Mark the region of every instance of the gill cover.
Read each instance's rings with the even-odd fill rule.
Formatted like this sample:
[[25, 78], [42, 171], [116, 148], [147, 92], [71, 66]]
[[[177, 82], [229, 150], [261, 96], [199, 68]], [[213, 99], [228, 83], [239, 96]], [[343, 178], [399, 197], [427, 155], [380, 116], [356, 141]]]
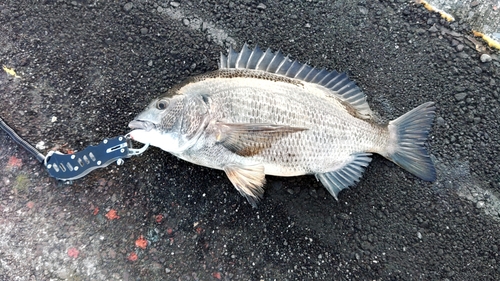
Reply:
[[131, 137], [135, 140], [144, 143], [149, 143], [171, 153], [180, 153], [194, 144], [201, 133], [202, 129], [206, 127], [207, 119], [208, 107], [203, 98], [199, 96], [176, 95], [171, 98], [165, 96], [151, 102], [146, 109], [137, 116], [133, 121], [129, 123], [129, 127], [135, 130], [131, 132]]

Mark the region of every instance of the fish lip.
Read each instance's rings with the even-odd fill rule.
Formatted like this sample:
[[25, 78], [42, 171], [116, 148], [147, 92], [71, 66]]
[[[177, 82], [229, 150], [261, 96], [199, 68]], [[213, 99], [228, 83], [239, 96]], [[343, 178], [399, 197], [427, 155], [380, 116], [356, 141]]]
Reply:
[[156, 126], [154, 123], [147, 121], [137, 120], [133, 120], [128, 124], [129, 128], [134, 129], [141, 129], [147, 131], [151, 131], [151, 130], [156, 128]]

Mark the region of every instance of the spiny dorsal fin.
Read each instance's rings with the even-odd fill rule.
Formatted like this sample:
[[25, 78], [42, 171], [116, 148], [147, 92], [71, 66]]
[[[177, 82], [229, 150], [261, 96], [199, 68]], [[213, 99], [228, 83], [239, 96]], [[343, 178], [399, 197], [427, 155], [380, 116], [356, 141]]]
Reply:
[[254, 49], [250, 50], [245, 42], [240, 52], [236, 52], [230, 47], [227, 57], [221, 53], [219, 69], [245, 69], [258, 70], [285, 76], [303, 81], [320, 85], [330, 90], [337, 97], [350, 105], [359, 112], [359, 117], [366, 119], [372, 118], [373, 114], [366, 100], [366, 96], [345, 73], [340, 73], [323, 69], [318, 69], [308, 65], [293, 61], [279, 51], [274, 53], [269, 48], [264, 52], [256, 45]]

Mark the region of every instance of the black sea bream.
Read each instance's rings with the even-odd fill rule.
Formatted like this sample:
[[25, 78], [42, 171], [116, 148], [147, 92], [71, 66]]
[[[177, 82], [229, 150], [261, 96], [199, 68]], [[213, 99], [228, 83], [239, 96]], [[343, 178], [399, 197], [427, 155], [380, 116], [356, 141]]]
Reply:
[[425, 103], [387, 124], [377, 123], [363, 93], [345, 74], [316, 68], [290, 60], [279, 52], [263, 51], [256, 46], [252, 51], [245, 44], [239, 54], [230, 48], [228, 56], [221, 55], [219, 70], [191, 78], [169, 90], [166, 94], [154, 100], [128, 126], [134, 130], [129, 134], [134, 140], [156, 146], [184, 160], [207, 167], [223, 170], [236, 188], [254, 207], [264, 192], [265, 175], [290, 176], [314, 174], [335, 198], [342, 189], [352, 185], [359, 180], [373, 153], [382, 155], [423, 180], [434, 181], [436, 177], [435, 168], [424, 146], [435, 115], [434, 102]]

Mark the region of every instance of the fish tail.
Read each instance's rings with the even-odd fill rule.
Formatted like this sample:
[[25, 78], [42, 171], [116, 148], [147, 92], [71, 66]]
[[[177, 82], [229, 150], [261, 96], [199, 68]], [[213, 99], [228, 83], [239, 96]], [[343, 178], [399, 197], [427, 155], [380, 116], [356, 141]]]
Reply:
[[433, 102], [427, 102], [401, 116], [395, 120], [389, 122], [388, 126], [389, 136], [389, 143], [384, 156], [411, 173], [423, 180], [430, 181], [436, 180], [436, 173], [434, 165], [425, 146], [426, 141], [434, 119], [435, 113], [435, 107]]

